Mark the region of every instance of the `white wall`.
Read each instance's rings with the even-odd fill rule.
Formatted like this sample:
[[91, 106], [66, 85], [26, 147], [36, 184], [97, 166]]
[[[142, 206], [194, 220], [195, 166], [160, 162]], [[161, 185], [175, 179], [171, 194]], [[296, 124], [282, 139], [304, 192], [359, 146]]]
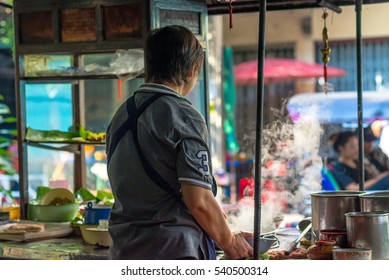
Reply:
[[[364, 38], [376, 38], [389, 37], [389, 2], [384, 4], [380, 4], [364, 5], [362, 12], [362, 32]], [[343, 40], [348, 39], [352, 40], [355, 39], [356, 30], [355, 9], [352, 5], [346, 7], [342, 7], [343, 10], [341, 14], [334, 14], [332, 24], [330, 23], [332, 13], [330, 13], [328, 28], [330, 33], [330, 37], [333, 40]], [[313, 29], [314, 39], [319, 40], [321, 39], [320, 34], [322, 27], [322, 21], [316, 20], [315, 19], [320, 19], [321, 13], [321, 9], [315, 9], [313, 15]]]
[[[323, 27], [322, 12], [322, 8], [310, 9], [283, 11], [268, 12], [266, 22], [267, 26], [266, 35], [266, 42], [270, 44], [296, 42], [297, 59], [312, 60], [313, 54], [308, 54], [313, 50], [314, 42], [321, 39], [321, 32]], [[223, 16], [223, 40], [225, 46], [241, 47], [246, 46], [253, 46], [257, 45], [258, 37], [258, 13], [245, 13], [243, 14], [234, 14], [233, 19], [234, 27], [231, 31], [228, 27], [228, 16]], [[376, 38], [389, 37], [389, 3], [379, 4], [364, 5], [362, 13], [362, 30], [364, 38]], [[330, 40], [350, 40], [355, 39], [355, 11], [353, 6], [342, 7], [342, 14], [337, 14], [329, 11], [329, 16], [327, 20], [327, 25], [330, 35]], [[304, 17], [311, 17], [312, 29], [312, 36], [305, 36], [302, 31], [301, 22]]]
[[[282, 11], [268, 12], [266, 20], [266, 43], [271, 44], [294, 43], [297, 59], [309, 62], [315, 62], [315, 42], [321, 41], [321, 37], [323, 25], [323, 21], [321, 17], [323, 12], [321, 8], [309, 9]], [[233, 20], [234, 26], [231, 31], [228, 27], [228, 15], [223, 16], [223, 41], [225, 46], [240, 47], [249, 47], [256, 48], [258, 40], [258, 13], [246, 13], [244, 14], [233, 14]], [[362, 26], [363, 38], [380, 38], [389, 37], [389, 3], [379, 4], [364, 5], [362, 12]], [[354, 6], [342, 7], [342, 14], [337, 14], [329, 11], [329, 16], [327, 20], [327, 27], [329, 31], [330, 42], [337, 40], [355, 40], [356, 29], [355, 10]], [[297, 83], [296, 92], [305, 92], [313, 90], [314, 84], [314, 80], [302, 80]], [[310, 35], [305, 35], [302, 28], [302, 20], [307, 17], [311, 18], [311, 23], [312, 31]]]

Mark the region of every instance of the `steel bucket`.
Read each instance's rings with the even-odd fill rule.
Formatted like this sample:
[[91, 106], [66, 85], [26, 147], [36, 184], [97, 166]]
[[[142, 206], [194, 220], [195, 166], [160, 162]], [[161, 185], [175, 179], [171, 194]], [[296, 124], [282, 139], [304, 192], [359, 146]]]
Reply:
[[360, 203], [359, 196], [365, 192], [355, 191], [339, 191], [327, 192], [322, 192], [311, 193], [312, 209], [312, 242], [319, 240], [320, 230], [328, 230], [335, 229], [337, 230], [346, 229], [346, 219], [345, 214], [349, 212], [360, 212]]
[[352, 248], [365, 248], [372, 249], [372, 260], [389, 260], [389, 212], [352, 212], [350, 213], [346, 213], [347, 232], [348, 246]]
[[378, 192], [375, 192], [367, 193], [360, 195], [361, 211], [364, 212], [381, 211], [385, 212], [389, 212], [389, 191], [382, 191]]

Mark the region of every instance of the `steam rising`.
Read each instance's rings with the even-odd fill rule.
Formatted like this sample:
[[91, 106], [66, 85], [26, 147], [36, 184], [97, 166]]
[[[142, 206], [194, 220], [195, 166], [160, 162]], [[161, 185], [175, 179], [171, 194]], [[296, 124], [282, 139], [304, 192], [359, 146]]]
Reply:
[[[288, 115], [282, 111], [273, 109], [273, 113], [277, 120], [270, 124], [263, 130], [262, 161], [262, 186], [261, 233], [267, 232], [272, 230], [276, 227], [274, 221], [282, 213], [309, 197], [309, 193], [316, 191], [321, 189], [321, 177], [322, 161], [319, 155], [320, 140], [323, 133], [318, 117], [321, 113], [318, 107], [312, 106], [299, 112], [299, 117], [293, 124]], [[253, 231], [254, 217], [254, 205], [252, 197], [247, 197], [239, 202], [239, 214], [235, 216], [229, 216], [229, 222], [232, 229], [239, 230]], [[255, 139], [255, 135], [251, 135], [251, 139]], [[254, 169], [252, 174], [254, 177]]]

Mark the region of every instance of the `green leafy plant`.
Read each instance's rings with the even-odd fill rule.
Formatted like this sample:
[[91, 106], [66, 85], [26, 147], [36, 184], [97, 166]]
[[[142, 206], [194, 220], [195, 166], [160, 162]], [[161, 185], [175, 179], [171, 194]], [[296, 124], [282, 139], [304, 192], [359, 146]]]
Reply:
[[[16, 174], [16, 171], [12, 165], [11, 154], [10, 150], [9, 152], [8, 147], [12, 145], [13, 138], [17, 133], [15, 129], [11, 129], [5, 128], [5, 124], [16, 123], [16, 118], [9, 116], [10, 112], [9, 108], [6, 104], [2, 103], [4, 97], [0, 95], [0, 174], [11, 175]], [[0, 184], [0, 192], [7, 200], [15, 201], [14, 197], [12, 196], [11, 191], [7, 190], [2, 186]]]
[[[15, 174], [16, 172], [11, 163], [11, 155], [7, 148], [12, 144], [12, 140], [10, 136], [16, 136], [16, 131], [14, 130], [3, 129], [5, 123], [13, 123], [17, 120], [13, 117], [5, 117], [10, 111], [8, 107], [2, 102], [4, 97], [0, 96], [0, 173], [4, 174], [11, 175]], [[0, 47], [9, 48], [14, 52], [14, 31], [12, 17], [12, 10], [13, 0], [4, 0], [1, 2], [7, 4], [11, 7], [0, 7]], [[14, 199], [10, 191], [5, 190], [4, 186], [0, 186], [0, 192], [4, 197], [14, 201]]]
[[[14, 50], [14, 31], [12, 19], [12, 9], [10, 8], [1, 7], [0, 10], [0, 46], [2, 46]], [[12, 6], [13, 2], [13, 0], [2, 0], [2, 2], [11, 6]]]
[[15, 129], [4, 128], [4, 124], [16, 123], [16, 117], [7, 116], [5, 115], [9, 115], [10, 111], [9, 107], [5, 104], [1, 102], [3, 100], [3, 96], [0, 95], [0, 169], [0, 173], [8, 175], [12, 175], [17, 174], [11, 163], [11, 154], [8, 150], [8, 147], [12, 145], [13, 138], [17, 133]]

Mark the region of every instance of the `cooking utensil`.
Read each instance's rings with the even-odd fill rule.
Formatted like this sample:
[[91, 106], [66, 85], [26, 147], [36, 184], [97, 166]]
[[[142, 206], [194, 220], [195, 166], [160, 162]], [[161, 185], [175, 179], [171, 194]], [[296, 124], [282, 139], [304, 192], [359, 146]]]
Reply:
[[367, 212], [380, 211], [389, 212], [389, 191], [382, 191], [378, 192], [375, 192], [363, 194], [360, 195], [361, 211], [363, 212]]
[[[312, 218], [310, 217], [306, 217], [308, 218], [305, 218], [299, 222], [296, 228], [300, 231], [300, 233], [310, 224], [312, 223]], [[312, 234], [310, 229], [305, 235], [304, 237], [308, 240], [311, 241], [312, 237]]]
[[360, 206], [359, 195], [363, 193], [359, 191], [336, 191], [330, 192], [322, 191], [322, 192], [311, 193], [312, 209], [312, 242], [319, 240], [319, 231], [325, 229], [346, 229], [346, 219], [345, 214], [349, 212], [356, 212], [360, 211]]
[[371, 260], [372, 258], [372, 251], [371, 249], [359, 248], [338, 248], [332, 250], [333, 260]]
[[365, 248], [372, 249], [372, 259], [377, 260], [389, 260], [389, 212], [350, 212], [352, 213], [346, 213], [348, 246], [352, 248]]
[[306, 234], [312, 227], [312, 223], [310, 223], [301, 233], [287, 248], [285, 251], [285, 255], [289, 255], [296, 247], [298, 243]]

